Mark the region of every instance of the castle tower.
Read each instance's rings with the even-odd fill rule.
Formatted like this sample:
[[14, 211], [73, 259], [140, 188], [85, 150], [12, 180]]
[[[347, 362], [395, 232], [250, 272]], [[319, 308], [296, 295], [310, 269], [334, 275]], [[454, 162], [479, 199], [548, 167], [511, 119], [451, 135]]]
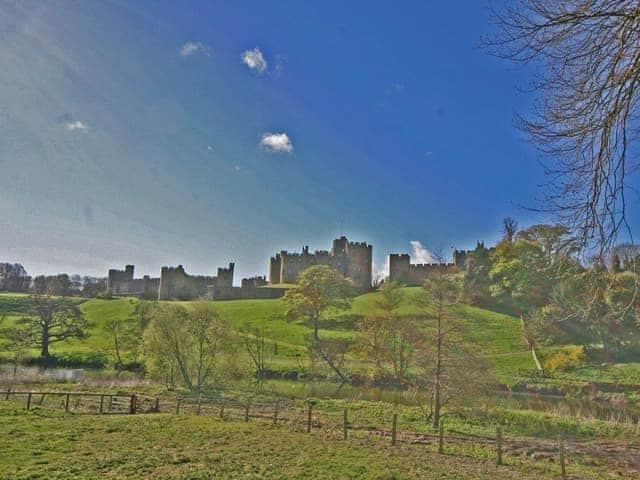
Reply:
[[410, 254], [390, 254], [388, 263], [389, 265], [389, 281], [394, 282], [402, 282], [406, 281], [409, 275], [410, 265]]

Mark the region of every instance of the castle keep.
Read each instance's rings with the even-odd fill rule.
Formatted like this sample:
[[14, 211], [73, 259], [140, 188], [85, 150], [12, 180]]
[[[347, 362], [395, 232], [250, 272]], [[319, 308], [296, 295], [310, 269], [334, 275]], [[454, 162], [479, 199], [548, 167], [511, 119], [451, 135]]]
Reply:
[[341, 272], [345, 277], [350, 278], [358, 291], [363, 292], [370, 290], [372, 283], [372, 246], [364, 242], [350, 242], [344, 235], [334, 240], [331, 251], [316, 251], [310, 254], [308, 246], [304, 246], [301, 253], [290, 253], [284, 250], [271, 257], [269, 264], [269, 280], [270, 284], [295, 283], [300, 273], [310, 266], [319, 265], [326, 265], [334, 268]]

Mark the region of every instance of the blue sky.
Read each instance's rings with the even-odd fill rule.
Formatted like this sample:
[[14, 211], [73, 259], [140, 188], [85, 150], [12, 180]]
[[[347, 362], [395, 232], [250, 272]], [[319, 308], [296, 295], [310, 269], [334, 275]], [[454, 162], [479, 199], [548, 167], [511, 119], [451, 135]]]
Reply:
[[388, 252], [410, 252], [412, 240], [449, 255], [452, 247], [474, 247], [476, 240], [496, 241], [502, 217], [513, 215], [525, 223], [533, 219], [517, 205], [533, 205], [543, 176], [534, 153], [513, 126], [513, 112], [525, 112], [531, 99], [516, 89], [526, 83], [526, 72], [489, 56], [476, 46], [489, 27], [484, 2], [358, 2], [328, 1], [234, 2], [3, 1], [0, 10], [0, 260], [22, 262], [31, 273], [73, 272], [104, 275], [107, 269], [134, 262], [138, 273], [158, 274], [161, 265], [183, 264], [189, 272], [206, 273], [235, 260], [239, 277], [266, 273], [268, 256], [279, 249], [326, 248], [342, 228], [350, 239], [373, 243], [376, 266], [380, 269]]

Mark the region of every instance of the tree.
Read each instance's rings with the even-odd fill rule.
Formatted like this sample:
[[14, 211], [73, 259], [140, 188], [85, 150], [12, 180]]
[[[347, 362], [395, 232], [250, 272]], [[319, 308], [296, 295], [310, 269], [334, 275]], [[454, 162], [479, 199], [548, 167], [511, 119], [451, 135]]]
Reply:
[[184, 307], [173, 305], [157, 305], [150, 313], [151, 321], [144, 335], [144, 351], [151, 371], [171, 379], [168, 383], [173, 383], [174, 375], [177, 371], [185, 386], [191, 390], [199, 390], [222, 372], [216, 369], [224, 354], [231, 351], [231, 331], [229, 323], [221, 317], [212, 304], [205, 302], [199, 302], [188, 312]]
[[475, 250], [467, 253], [465, 261], [463, 283], [461, 294], [465, 302], [473, 305], [486, 306], [491, 303], [491, 281], [489, 276], [492, 266], [492, 262], [488, 251], [483, 245], [479, 245]]
[[[19, 326], [3, 327], [0, 331], [0, 335], [4, 340], [4, 348], [10, 355], [11, 360], [13, 364], [13, 376], [16, 376], [18, 367], [27, 350], [30, 348], [33, 342], [31, 331], [27, 328], [17, 325]], [[0, 325], [4, 323], [5, 318], [0, 318]]]
[[34, 295], [29, 297], [28, 304], [28, 315], [20, 319], [20, 325], [24, 326], [30, 333], [34, 347], [40, 348], [40, 355], [46, 362], [50, 357], [49, 348], [51, 344], [74, 338], [84, 339], [88, 336], [87, 329], [89, 325], [78, 305], [69, 299]]
[[422, 339], [422, 333], [418, 325], [419, 319], [414, 316], [400, 316], [398, 311], [403, 299], [399, 285], [393, 282], [384, 284], [374, 302], [374, 314], [365, 317], [357, 324], [356, 346], [361, 355], [366, 359], [375, 363], [378, 372], [386, 374], [389, 368], [394, 381], [398, 385], [404, 384], [407, 380], [407, 376], [417, 347]]
[[141, 299], [136, 302], [134, 313], [138, 318], [139, 327], [140, 335], [142, 335], [150, 320], [150, 314], [156, 306], [154, 302], [142, 299]]
[[266, 322], [263, 317], [259, 325], [253, 325], [245, 324], [243, 331], [244, 344], [246, 351], [255, 370], [255, 378], [260, 386], [264, 379], [268, 369], [269, 355], [267, 351]]
[[511, 217], [506, 217], [503, 221], [503, 239], [509, 242], [513, 241], [517, 232], [518, 224], [516, 220]]
[[307, 343], [311, 359], [320, 358], [338, 375], [343, 382], [347, 382], [347, 378], [341, 369], [347, 347], [346, 343], [339, 339], [319, 339], [319, 325], [323, 315], [331, 309], [345, 309], [349, 304], [350, 298], [354, 292], [352, 283], [343, 277], [341, 273], [331, 267], [323, 265], [318, 265], [307, 268], [300, 274], [296, 286], [288, 291], [284, 297], [286, 308], [286, 316], [288, 320], [302, 319], [313, 329]]
[[134, 324], [127, 318], [118, 317], [116, 318], [108, 318], [103, 325], [103, 330], [112, 342], [112, 346], [116, 369], [124, 367], [123, 354], [123, 350], [131, 351], [137, 348], [140, 338], [140, 333]]
[[431, 387], [430, 419], [433, 427], [438, 428], [442, 414], [442, 408], [454, 398], [474, 398], [486, 384], [486, 365], [462, 342], [463, 330], [456, 316], [455, 307], [459, 294], [459, 281], [454, 273], [447, 269], [443, 268], [435, 269], [425, 281], [418, 303], [423, 308], [427, 331], [418, 351], [417, 362], [421, 376]]
[[630, 174], [636, 161], [631, 148], [636, 141], [640, 100], [640, 26], [637, 0], [577, 0], [570, 2], [551, 0], [508, 0], [492, 12], [498, 32], [485, 43], [493, 54], [518, 62], [532, 64], [537, 75], [531, 86], [538, 94], [533, 114], [529, 118], [519, 117], [519, 125], [537, 148], [551, 160], [546, 172], [551, 179], [547, 186], [544, 210], [555, 213], [569, 230], [578, 232], [581, 245], [596, 244], [600, 255], [612, 246], [619, 231], [627, 227], [627, 205], [625, 200]]
[[590, 268], [564, 279], [553, 292], [551, 303], [539, 312], [536, 321], [540, 323], [541, 334], [549, 336], [557, 343], [579, 343], [590, 348], [599, 343], [602, 347], [602, 351], [616, 360], [627, 360], [640, 357], [640, 299], [637, 294], [637, 276], [632, 272], [618, 272], [610, 271], [601, 264], [595, 264]]
[[343, 277], [341, 273], [331, 267], [323, 265], [316, 265], [308, 268], [301, 273], [295, 287], [287, 291], [284, 298], [287, 309], [286, 314], [289, 319], [303, 318], [313, 329], [313, 340], [319, 340], [318, 332], [322, 314], [330, 308], [345, 308], [354, 292], [351, 282]]
[[9, 263], [0, 263], [0, 291], [4, 290], [12, 292], [24, 292], [28, 291], [31, 278], [27, 273], [24, 267], [18, 263], [13, 264]]
[[205, 302], [198, 302], [188, 314], [188, 322], [187, 331], [192, 337], [194, 344], [193, 350], [195, 373], [196, 389], [200, 390], [206, 381], [211, 380], [220, 357], [223, 352], [228, 352], [230, 347], [231, 331], [229, 322], [221, 316], [211, 303]]

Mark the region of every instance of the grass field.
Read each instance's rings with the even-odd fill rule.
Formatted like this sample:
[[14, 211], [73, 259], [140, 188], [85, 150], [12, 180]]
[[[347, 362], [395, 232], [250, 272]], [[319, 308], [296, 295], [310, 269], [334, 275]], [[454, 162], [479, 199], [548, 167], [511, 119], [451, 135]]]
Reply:
[[[327, 479], [463, 479], [468, 480], [557, 478], [560, 469], [555, 462], [505, 457], [506, 466], [496, 467], [491, 451], [472, 446], [448, 444], [445, 456], [437, 454], [434, 445], [417, 445], [402, 443], [392, 448], [387, 440], [364, 436], [355, 436], [345, 441], [334, 435], [318, 431], [308, 435], [287, 425], [274, 426], [266, 422], [252, 421], [248, 423], [220, 419], [214, 416], [136, 415], [77, 415], [37, 410], [26, 411], [4, 403], [0, 407], [0, 458], [0, 479], [54, 478], [59, 479], [125, 478], [130, 479], [203, 479], [220, 478], [269, 479], [300, 478]], [[576, 464], [570, 467], [582, 478], [622, 478], [618, 476], [600, 476], [603, 469]]]
[[[0, 478], [252, 478], [353, 478], [386, 479], [419, 478], [483, 479], [516, 478], [557, 478], [559, 471], [551, 453], [542, 459], [529, 457], [526, 441], [515, 456], [507, 456], [509, 466], [496, 469], [491, 448], [463, 443], [448, 445], [448, 455], [436, 455], [433, 446], [404, 444], [392, 449], [383, 440], [355, 434], [347, 442], [320, 432], [310, 435], [281, 426], [221, 420], [212, 416], [139, 415], [131, 416], [67, 414], [38, 408], [28, 412], [20, 405], [0, 401], [0, 455]], [[553, 452], [555, 437], [561, 432], [576, 442], [608, 442], [602, 459], [593, 445], [587, 453], [572, 459], [572, 478], [625, 478], [626, 470], [606, 467], [607, 458], [615, 459], [630, 455], [624, 446], [635, 439], [635, 427], [627, 421], [609, 421], [586, 414], [578, 416], [553, 406], [537, 407], [513, 399], [495, 400], [489, 405], [481, 403], [446, 413], [447, 431], [492, 438], [499, 422], [508, 434], [550, 443]], [[465, 305], [456, 305], [454, 314], [463, 328], [459, 338], [486, 360], [495, 376], [504, 384], [527, 383], [559, 385], [607, 381], [634, 389], [640, 382], [640, 365], [583, 365], [573, 370], [542, 379], [531, 376], [534, 367], [531, 355], [522, 341], [520, 321], [514, 317]], [[346, 406], [353, 424], [388, 428], [392, 411], [399, 412], [401, 429], [427, 435], [431, 431], [420, 408], [407, 399], [390, 398], [398, 393], [349, 385], [343, 388], [330, 382], [271, 380], [268, 386], [273, 394], [290, 400], [303, 410], [305, 398], [317, 398], [316, 408], [339, 420]], [[272, 369], [301, 369], [300, 358], [306, 359], [305, 340], [311, 329], [302, 322], [286, 322], [282, 300], [242, 300], [213, 303], [239, 333], [248, 326], [264, 326], [273, 352]], [[82, 358], [98, 353], [107, 357], [111, 342], [102, 328], [107, 320], [120, 317], [134, 323], [141, 321], [136, 311], [139, 301], [133, 298], [76, 300], [91, 324], [89, 338], [53, 344], [53, 355]], [[376, 292], [356, 297], [347, 311], [329, 313], [320, 334], [353, 340], [357, 319], [375, 313]], [[94, 372], [96, 383], [37, 384], [23, 385], [28, 389], [96, 389], [114, 391], [130, 388], [155, 396], [168, 395], [164, 386], [154, 383], [124, 383], [122, 376], [110, 381], [108, 371]], [[27, 311], [26, 296], [0, 294], [0, 314], [8, 324], [15, 321]], [[420, 289], [406, 288], [400, 314], [411, 315], [419, 313], [411, 299]], [[347, 367], [360, 371], [369, 366], [351, 355]], [[194, 302], [180, 302], [189, 309]], [[633, 401], [635, 393], [627, 395]]]

